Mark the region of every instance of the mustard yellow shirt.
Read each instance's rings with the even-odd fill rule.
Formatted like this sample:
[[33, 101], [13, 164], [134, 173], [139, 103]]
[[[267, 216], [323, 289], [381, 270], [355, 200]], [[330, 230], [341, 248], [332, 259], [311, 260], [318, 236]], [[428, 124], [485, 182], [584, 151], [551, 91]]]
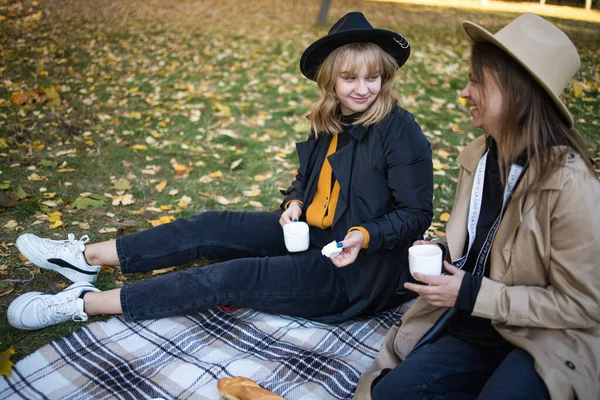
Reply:
[[[320, 172], [315, 194], [311, 203], [306, 210], [306, 220], [309, 225], [323, 229], [328, 228], [332, 226], [340, 190], [339, 182], [336, 180], [331, 188], [332, 176], [332, 168], [327, 158], [337, 150], [338, 134], [333, 135], [333, 136]], [[363, 233], [365, 239], [362, 248], [367, 248], [370, 240], [370, 236], [367, 230], [361, 226], [357, 226], [349, 229], [349, 231], [358, 230]]]

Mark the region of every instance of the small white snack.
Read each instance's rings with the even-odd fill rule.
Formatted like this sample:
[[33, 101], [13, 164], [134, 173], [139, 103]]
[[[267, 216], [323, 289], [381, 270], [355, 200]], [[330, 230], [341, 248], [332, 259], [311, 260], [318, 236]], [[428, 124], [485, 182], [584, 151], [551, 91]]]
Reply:
[[341, 253], [342, 249], [337, 247], [337, 243], [335, 240], [324, 246], [321, 252], [322, 254], [323, 255], [330, 258], [334, 258], [335, 257]]

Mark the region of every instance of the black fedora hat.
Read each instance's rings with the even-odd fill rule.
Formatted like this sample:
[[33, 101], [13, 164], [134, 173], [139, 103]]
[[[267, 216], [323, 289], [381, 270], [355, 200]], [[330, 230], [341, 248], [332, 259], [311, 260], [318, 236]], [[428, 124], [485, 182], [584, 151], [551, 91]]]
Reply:
[[410, 46], [408, 41], [401, 34], [386, 30], [373, 28], [361, 12], [350, 12], [337, 21], [329, 31], [327, 35], [319, 39], [310, 45], [304, 52], [300, 61], [300, 69], [304, 76], [315, 81], [317, 69], [330, 53], [336, 49], [347, 44], [357, 42], [370, 42], [376, 44], [393, 57], [400, 67], [405, 63], [410, 54]]

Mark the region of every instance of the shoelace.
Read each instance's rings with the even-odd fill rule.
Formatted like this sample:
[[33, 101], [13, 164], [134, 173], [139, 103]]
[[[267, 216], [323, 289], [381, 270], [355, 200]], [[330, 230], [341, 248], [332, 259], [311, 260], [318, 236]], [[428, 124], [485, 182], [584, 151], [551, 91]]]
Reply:
[[59, 300], [54, 296], [44, 299], [45, 308], [42, 312], [42, 316], [48, 321], [59, 319], [63, 320], [66, 316], [74, 321], [83, 322], [87, 321], [88, 317], [86, 313], [78, 310], [76, 306], [76, 301], [78, 294], [75, 290], [73, 293], [66, 296]]
[[64, 248], [68, 249], [72, 253], [77, 250], [82, 251], [84, 250], [84, 245], [90, 241], [89, 235], [84, 235], [78, 240], [75, 239], [75, 235], [69, 232], [67, 240], [63, 241], [57, 244], [57, 248]]

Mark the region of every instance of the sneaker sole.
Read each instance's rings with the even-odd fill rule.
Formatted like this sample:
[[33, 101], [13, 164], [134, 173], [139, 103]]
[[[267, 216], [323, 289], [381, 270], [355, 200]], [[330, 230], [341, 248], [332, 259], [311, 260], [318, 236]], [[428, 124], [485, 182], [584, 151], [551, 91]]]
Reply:
[[46, 260], [38, 258], [33, 250], [29, 248], [23, 236], [21, 236], [16, 240], [16, 245], [19, 251], [31, 262], [40, 268], [54, 271], [64, 276], [73, 282], [83, 282], [81, 281], [92, 283], [96, 280], [100, 267], [94, 272], [92, 271], [88, 274], [75, 270], [75, 269], [63, 267], [50, 263]]

